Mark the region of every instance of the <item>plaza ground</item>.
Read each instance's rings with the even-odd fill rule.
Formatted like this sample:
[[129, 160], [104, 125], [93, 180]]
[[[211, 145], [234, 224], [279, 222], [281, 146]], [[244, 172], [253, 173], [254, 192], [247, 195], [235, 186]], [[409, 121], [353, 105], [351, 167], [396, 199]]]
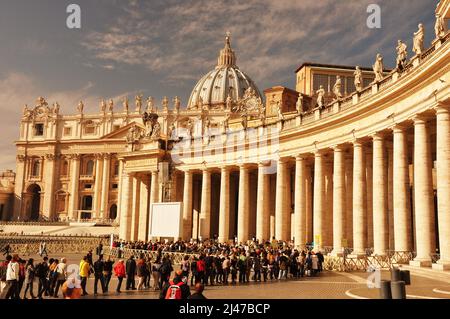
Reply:
[[[368, 288], [367, 280], [370, 274], [366, 272], [332, 272], [326, 271], [315, 277], [306, 277], [295, 280], [277, 280], [265, 282], [244, 284], [207, 286], [204, 292], [205, 296], [210, 299], [367, 299], [379, 299], [379, 290], [375, 288]], [[429, 270], [417, 269], [406, 266], [402, 268], [411, 270], [411, 285], [406, 287], [407, 299], [450, 299], [450, 272], [440, 272]], [[110, 293], [93, 295], [94, 277], [91, 275], [88, 281], [87, 288], [89, 295], [82, 298], [111, 299], [158, 299], [159, 291], [148, 290], [136, 291], [125, 291], [125, 279], [121, 286], [122, 294], [115, 293], [117, 279], [113, 276], [110, 283]], [[78, 264], [82, 256], [78, 254], [67, 254], [68, 264]], [[381, 271], [381, 279], [390, 279], [389, 271]], [[33, 257], [36, 262], [42, 259], [37, 255], [20, 257], [25, 258]], [[37, 280], [33, 291], [37, 292]], [[64, 256], [48, 256], [58, 258]], [[100, 284], [97, 290], [101, 291]], [[177, 269], [178, 265], [173, 267]]]

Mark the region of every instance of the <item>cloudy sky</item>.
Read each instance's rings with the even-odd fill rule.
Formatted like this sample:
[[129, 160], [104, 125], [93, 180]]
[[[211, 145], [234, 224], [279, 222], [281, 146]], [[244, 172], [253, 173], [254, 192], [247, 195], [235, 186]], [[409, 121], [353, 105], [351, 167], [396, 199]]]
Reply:
[[[179, 96], [185, 104], [190, 92], [199, 78], [215, 66], [219, 50], [223, 47], [225, 31], [232, 33], [232, 47], [236, 50], [238, 66], [252, 78], [261, 90], [276, 85], [282, 85], [294, 88], [294, 71], [304, 61], [339, 64], [370, 66], [377, 51], [384, 55], [387, 66], [392, 67], [395, 60], [395, 47], [397, 39], [404, 39], [411, 49], [412, 36], [419, 22], [424, 22], [427, 33], [426, 42], [430, 42], [433, 36], [434, 12], [437, 0], [177, 0], [89, 0], [0, 0], [0, 125], [2, 138], [0, 142], [0, 170], [16, 168], [14, 142], [18, 135], [18, 122], [24, 104], [33, 105], [37, 97], [42, 95], [51, 103], [58, 101], [64, 114], [73, 113], [80, 98], [85, 102], [86, 111], [97, 110], [100, 98], [118, 98], [128, 94], [132, 98], [138, 91], [159, 101], [166, 95], [170, 97]], [[376, 2], [381, 8], [381, 29], [370, 29], [366, 26], [367, 6]], [[66, 8], [71, 2], [81, 6], [81, 29], [68, 29]]]

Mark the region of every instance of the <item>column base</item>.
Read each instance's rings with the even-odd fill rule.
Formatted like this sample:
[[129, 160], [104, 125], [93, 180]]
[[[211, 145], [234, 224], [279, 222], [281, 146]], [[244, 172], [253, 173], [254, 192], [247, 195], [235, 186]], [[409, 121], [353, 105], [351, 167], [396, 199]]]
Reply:
[[432, 266], [432, 262], [431, 259], [417, 259], [417, 258], [415, 259], [410, 261], [409, 264], [410, 266], [421, 267], [430, 267]]
[[351, 258], [362, 259], [367, 257], [368, 256], [364, 253], [354, 253], [347, 255], [347, 258]]
[[444, 271], [450, 271], [450, 261], [445, 261], [441, 262], [439, 261], [436, 263], [432, 264], [432, 268], [433, 270]]
[[343, 257], [342, 249], [334, 249], [330, 254], [329, 252], [329, 256], [336, 257]]

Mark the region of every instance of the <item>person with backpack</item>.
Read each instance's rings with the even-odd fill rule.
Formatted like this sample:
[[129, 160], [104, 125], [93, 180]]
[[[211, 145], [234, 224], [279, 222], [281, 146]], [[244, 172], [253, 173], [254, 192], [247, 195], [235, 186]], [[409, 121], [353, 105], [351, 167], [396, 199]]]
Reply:
[[30, 258], [27, 263], [26, 265], [25, 282], [24, 280], [25, 287], [24, 296], [23, 294], [23, 299], [27, 299], [27, 292], [29, 291], [32, 299], [36, 299], [38, 297], [34, 296], [33, 289], [34, 284], [35, 272], [34, 259]]
[[183, 280], [182, 271], [178, 270], [175, 275], [174, 279], [166, 283], [163, 288], [160, 295], [160, 299], [179, 299], [177, 300], [187, 299], [191, 295], [189, 287]]
[[56, 267], [55, 271], [56, 279], [56, 283], [53, 296], [54, 298], [58, 298], [58, 294], [59, 288], [63, 285], [67, 278], [67, 262], [66, 258], [63, 257]]
[[122, 283], [124, 277], [125, 279], [126, 275], [126, 271], [123, 259], [120, 259], [116, 265], [114, 267], [114, 272], [117, 278], [118, 278], [118, 282], [116, 290], [117, 293], [121, 293], [121, 290], [120, 290]]
[[46, 257], [45, 255], [42, 262], [37, 265], [36, 270], [36, 277], [37, 275], [39, 281], [38, 284], [38, 298], [42, 300], [42, 295], [48, 296], [48, 282], [47, 278], [49, 270], [48, 259], [47, 255]]

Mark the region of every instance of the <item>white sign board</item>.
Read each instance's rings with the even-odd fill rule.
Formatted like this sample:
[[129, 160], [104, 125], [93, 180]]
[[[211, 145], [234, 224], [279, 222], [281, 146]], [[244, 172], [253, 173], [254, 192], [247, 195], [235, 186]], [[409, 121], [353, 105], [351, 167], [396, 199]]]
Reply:
[[150, 218], [149, 237], [172, 237], [177, 239], [182, 236], [183, 227], [182, 208], [182, 202], [167, 202], [165, 203], [152, 203], [150, 206]]

